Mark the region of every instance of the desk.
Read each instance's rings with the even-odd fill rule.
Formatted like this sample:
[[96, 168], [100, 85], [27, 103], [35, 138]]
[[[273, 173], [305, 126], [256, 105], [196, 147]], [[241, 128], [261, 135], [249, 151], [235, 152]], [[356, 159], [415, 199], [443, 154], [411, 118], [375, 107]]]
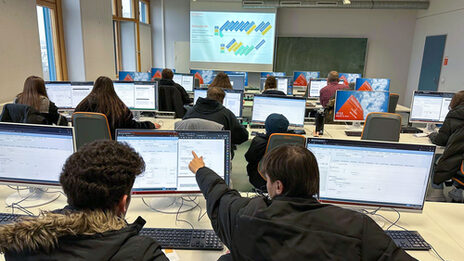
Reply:
[[398, 104], [396, 108], [396, 113], [410, 113], [410, 108], [402, 105]]
[[[441, 203], [433, 202], [426, 202], [423, 213], [401, 213], [401, 218], [397, 224], [408, 229], [419, 231], [426, 241], [430, 243], [446, 260], [461, 260], [464, 255], [464, 244], [462, 233], [464, 225], [461, 220], [464, 213], [464, 204]], [[131, 223], [135, 221], [136, 217], [141, 216], [147, 221], [146, 227], [189, 228], [189, 225], [183, 222], [175, 222], [175, 214], [162, 214], [154, 211], [145, 206], [140, 197], [134, 197], [130, 205], [126, 218]], [[227, 251], [225, 249], [222, 251], [202, 251], [180, 250], [175, 251], [180, 260], [216, 260]], [[210, 221], [206, 214], [199, 222], [197, 219], [199, 212], [198, 208], [186, 213], [180, 214], [178, 218], [188, 220], [195, 228], [206, 229], [211, 229]], [[33, 208], [28, 209], [35, 214], [39, 214], [40, 210], [51, 210], [61, 208], [66, 205], [66, 200], [65, 196], [60, 196], [57, 200], [40, 208]], [[432, 251], [410, 251], [407, 253], [420, 260], [439, 260]], [[0, 186], [0, 200], [3, 200], [15, 191], [5, 186]], [[397, 219], [397, 213], [392, 211], [379, 211], [378, 213], [386, 217], [388, 220], [393, 221]], [[387, 228], [390, 224], [379, 217], [373, 216], [374, 220], [378, 222], [383, 228]], [[200, 195], [197, 200], [201, 207], [205, 210], [205, 199]], [[6, 208], [4, 204], [0, 204], [0, 212], [11, 212], [11, 209]], [[0, 260], [3, 260], [3, 256], [0, 256]]]

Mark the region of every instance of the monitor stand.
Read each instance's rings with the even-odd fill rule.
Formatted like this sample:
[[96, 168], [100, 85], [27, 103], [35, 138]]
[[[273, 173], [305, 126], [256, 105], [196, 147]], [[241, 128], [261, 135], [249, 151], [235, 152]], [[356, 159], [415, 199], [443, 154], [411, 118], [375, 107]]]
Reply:
[[140, 121], [141, 115], [141, 111], [133, 111], [133, 116], [135, 121]]
[[430, 133], [434, 132], [436, 128], [436, 124], [432, 123], [427, 123], [426, 126], [425, 131], [426, 133]]
[[194, 209], [198, 205], [187, 199], [182, 199], [182, 196], [157, 196], [147, 199], [145, 198], [144, 200], [148, 207], [155, 211], [162, 213], [171, 214], [176, 214], [177, 212], [181, 213], [189, 211]]
[[54, 201], [61, 195], [60, 191], [50, 192], [43, 188], [34, 188], [30, 187], [32, 188], [19, 189], [14, 193], [7, 197], [5, 201], [8, 207], [12, 207], [19, 206], [25, 208], [37, 207], [40, 206], [45, 205]]
[[348, 125], [346, 126], [346, 130], [353, 131], [362, 131], [363, 129], [363, 125], [362, 127], [361, 122], [357, 121], [359, 122], [353, 122], [353, 124], [352, 125]]

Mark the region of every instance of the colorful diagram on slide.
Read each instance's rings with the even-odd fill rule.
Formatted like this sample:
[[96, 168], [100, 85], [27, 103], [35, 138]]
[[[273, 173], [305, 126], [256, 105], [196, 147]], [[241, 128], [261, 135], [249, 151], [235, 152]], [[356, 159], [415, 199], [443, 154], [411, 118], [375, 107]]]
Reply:
[[338, 90], [336, 95], [335, 114], [335, 120], [346, 121], [363, 121], [367, 115], [372, 112], [388, 112], [389, 92], [367, 91], [342, 91]]
[[224, 12], [201, 12], [191, 11], [190, 47], [191, 61], [200, 62], [216, 62], [239, 63], [272, 64], [274, 47], [275, 25], [275, 13], [269, 13]]

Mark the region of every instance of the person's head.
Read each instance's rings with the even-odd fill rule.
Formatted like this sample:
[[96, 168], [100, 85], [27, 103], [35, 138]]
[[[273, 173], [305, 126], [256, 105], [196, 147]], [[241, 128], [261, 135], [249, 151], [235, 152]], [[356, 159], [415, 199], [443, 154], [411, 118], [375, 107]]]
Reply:
[[232, 84], [231, 86], [230, 80], [227, 74], [222, 72], [218, 73], [209, 86], [212, 87], [219, 87], [227, 89], [233, 89]]
[[168, 68], [164, 69], [163, 68], [161, 75], [162, 73], [162, 79], [172, 80], [174, 76], [174, 74], [172, 70], [170, 69], [166, 69]]
[[458, 91], [453, 97], [449, 105], [449, 109], [454, 109], [458, 106], [464, 104], [464, 91]]
[[272, 150], [264, 156], [262, 164], [261, 171], [266, 177], [266, 186], [270, 197], [273, 198], [280, 195], [290, 197], [304, 197], [313, 196], [319, 193], [319, 173], [318, 164], [314, 155], [307, 149], [303, 146], [291, 145], [282, 145]]
[[133, 149], [127, 145], [110, 140], [99, 140], [85, 145], [67, 159], [63, 167], [60, 177], [60, 182], [68, 200], [68, 204], [78, 209], [87, 210], [96, 210], [113, 211], [116, 215], [121, 216], [125, 215], [130, 201], [130, 193], [136, 177], [145, 170], [145, 164], [141, 156]]
[[275, 77], [270, 75], [266, 78], [264, 89], [264, 90], [275, 89], [277, 88], [277, 81]]
[[41, 77], [35, 76], [29, 76], [24, 83], [23, 92], [17, 96], [17, 103], [28, 105], [36, 110], [40, 110], [41, 101], [42, 97], [48, 97], [45, 86], [45, 82]]
[[283, 115], [281, 114], [273, 113], [268, 116], [265, 121], [265, 126], [266, 132], [269, 136], [270, 135], [274, 133], [286, 133], [288, 129], [289, 123], [288, 119]]
[[333, 82], [338, 83], [339, 81], [339, 73], [335, 71], [330, 71], [332, 72], [329, 72], [327, 80], [328, 83], [335, 83]]
[[222, 89], [224, 88], [216, 87], [209, 87], [207, 93], [207, 98], [213, 100], [215, 100], [222, 104], [225, 97], [225, 91]]

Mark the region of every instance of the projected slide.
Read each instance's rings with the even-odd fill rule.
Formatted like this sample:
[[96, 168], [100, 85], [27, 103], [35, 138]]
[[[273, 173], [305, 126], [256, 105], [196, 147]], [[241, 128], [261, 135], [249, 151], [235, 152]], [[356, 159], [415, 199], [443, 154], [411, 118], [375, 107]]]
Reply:
[[224, 12], [213, 12], [191, 11], [190, 16], [190, 58], [192, 62], [242, 63], [249, 64], [273, 64], [275, 28], [275, 13]]
[[365, 78], [357, 78], [356, 81], [356, 86], [355, 90], [364, 91], [383, 91], [388, 92], [389, 90], [390, 85], [390, 81], [389, 79], [385, 79]]
[[369, 113], [374, 112], [388, 112], [389, 92], [365, 91], [342, 91], [338, 90], [336, 95], [335, 110], [335, 115], [334, 119], [341, 121], [363, 121]]

